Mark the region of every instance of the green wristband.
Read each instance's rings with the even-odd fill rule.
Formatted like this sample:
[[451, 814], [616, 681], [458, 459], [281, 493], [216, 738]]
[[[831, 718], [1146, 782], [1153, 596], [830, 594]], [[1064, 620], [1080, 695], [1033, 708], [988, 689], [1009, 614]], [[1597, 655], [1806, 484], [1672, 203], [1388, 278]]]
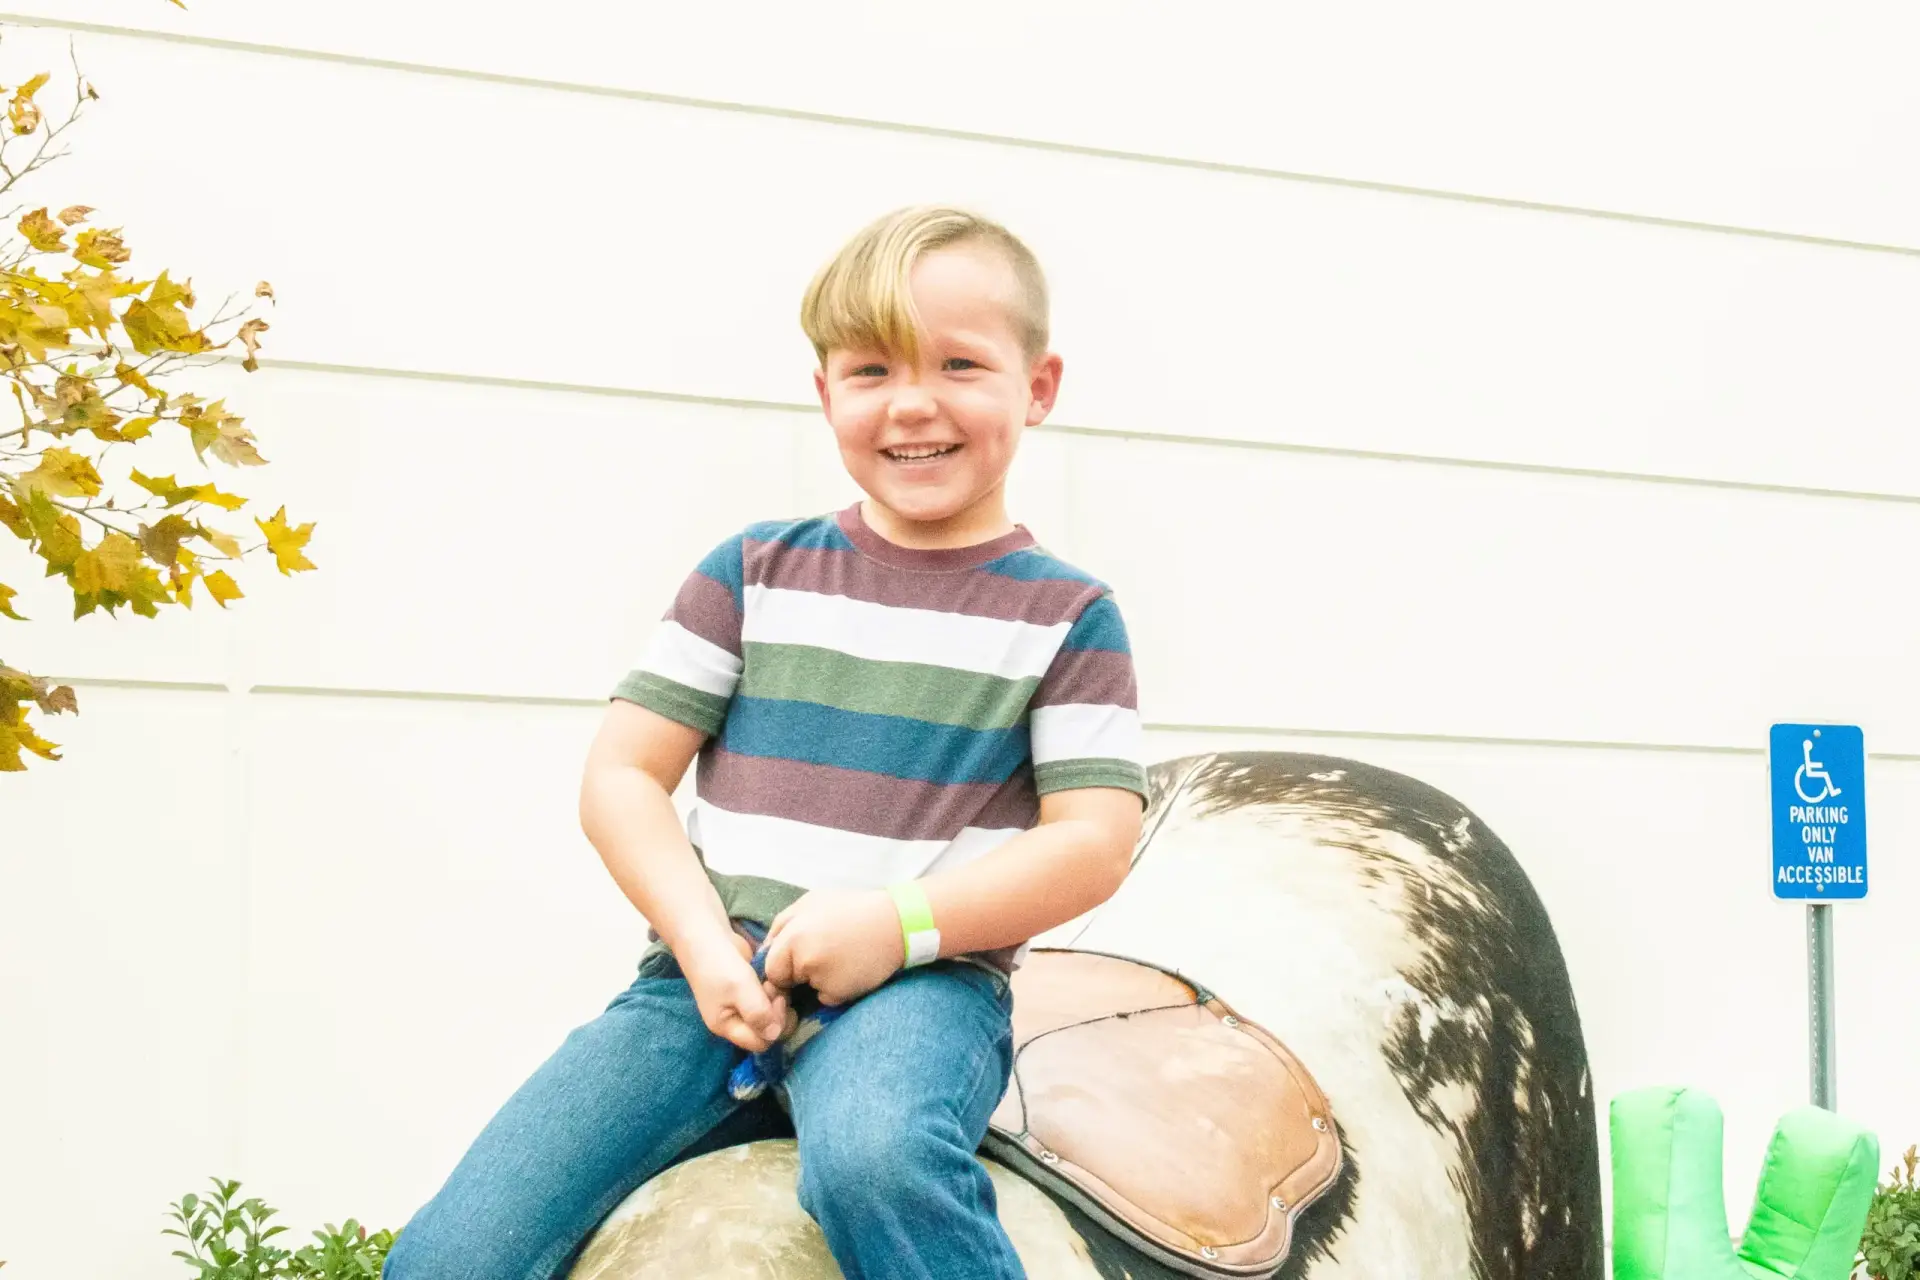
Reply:
[[901, 920], [905, 956], [904, 967], [910, 968], [929, 963], [940, 958], [940, 934], [924, 891], [918, 882], [907, 882], [891, 886], [888, 891], [895, 904]]

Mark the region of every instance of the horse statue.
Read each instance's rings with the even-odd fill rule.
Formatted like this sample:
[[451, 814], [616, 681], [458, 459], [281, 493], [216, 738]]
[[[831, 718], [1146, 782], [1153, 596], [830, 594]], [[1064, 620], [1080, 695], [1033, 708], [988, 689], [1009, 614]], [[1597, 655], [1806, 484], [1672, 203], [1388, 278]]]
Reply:
[[[1112, 900], [1038, 943], [1137, 958], [1197, 979], [1273, 1035], [1322, 1085], [1339, 1133], [1338, 1175], [1298, 1215], [1276, 1276], [1289, 1280], [1602, 1280], [1604, 1261], [1595, 1105], [1578, 1014], [1563, 960], [1544, 909], [1509, 849], [1471, 812], [1446, 794], [1398, 773], [1344, 758], [1275, 752], [1221, 752], [1167, 760], [1150, 768], [1151, 798], [1130, 878]], [[571, 1280], [758, 1277], [828, 1280], [840, 1274], [796, 1199], [793, 1143], [766, 1139], [700, 1151], [644, 1184], [606, 1218], [575, 1259]], [[1163, 1280], [1200, 1273], [1139, 1252], [1066, 1198], [990, 1159], [1002, 1221], [1035, 1280]]]

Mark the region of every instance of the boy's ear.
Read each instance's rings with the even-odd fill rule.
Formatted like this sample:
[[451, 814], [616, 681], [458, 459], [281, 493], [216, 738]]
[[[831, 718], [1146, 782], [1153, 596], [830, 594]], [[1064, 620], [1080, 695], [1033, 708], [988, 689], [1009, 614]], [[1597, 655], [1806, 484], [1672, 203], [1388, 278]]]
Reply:
[[1060, 354], [1049, 352], [1031, 365], [1029, 387], [1030, 403], [1026, 419], [1026, 426], [1037, 426], [1048, 416], [1057, 398], [1063, 371], [1063, 362]]
[[816, 392], [821, 403], [823, 411], [830, 413], [830, 396], [824, 367], [815, 368], [813, 376]]

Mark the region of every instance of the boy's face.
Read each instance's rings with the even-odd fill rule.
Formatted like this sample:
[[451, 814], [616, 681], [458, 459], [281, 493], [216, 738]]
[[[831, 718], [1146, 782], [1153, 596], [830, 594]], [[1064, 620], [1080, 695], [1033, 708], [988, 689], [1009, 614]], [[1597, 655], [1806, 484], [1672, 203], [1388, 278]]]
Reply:
[[910, 287], [923, 327], [919, 359], [912, 363], [884, 350], [835, 349], [814, 378], [849, 474], [882, 509], [882, 518], [962, 544], [978, 531], [993, 537], [1006, 522], [1003, 486], [1023, 429], [1042, 422], [1054, 403], [1061, 372], [1061, 358], [1051, 353], [1029, 360], [1012, 321], [1020, 286], [1005, 257], [990, 247], [964, 244], [924, 254], [911, 273]]

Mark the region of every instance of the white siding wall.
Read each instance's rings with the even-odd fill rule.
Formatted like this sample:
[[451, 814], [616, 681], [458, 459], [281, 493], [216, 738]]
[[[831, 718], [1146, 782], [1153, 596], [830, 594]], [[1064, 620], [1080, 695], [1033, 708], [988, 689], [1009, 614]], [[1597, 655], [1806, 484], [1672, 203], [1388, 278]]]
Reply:
[[1800, 716], [1861, 721], [1870, 743], [1875, 897], [1838, 920], [1842, 1103], [1896, 1148], [1920, 1138], [1911, 989], [1920, 887], [1920, 617], [1910, 566], [1920, 535], [1920, 177], [1909, 6], [1612, 5], [1579, 18], [1516, 5], [1365, 7], [1282, 21], [1260, 6], [979, 6], [968, 21], [881, 6], [433, 6], [30, 0], [6, 58], [62, 57], [69, 33], [106, 99], [37, 202], [101, 205], [146, 263], [189, 266], [206, 295], [271, 278], [283, 300], [262, 374], [227, 378], [274, 464], [248, 488], [318, 524], [312, 576], [250, 579], [244, 606], [162, 619], [63, 623], [57, 593], [22, 592], [37, 621], [5, 632], [8, 659], [79, 680], [85, 715], [54, 724], [68, 760], [0, 784], [0, 1254], [23, 1279], [171, 1276], [162, 1206], [212, 1173], [240, 1178], [302, 1227], [347, 1214], [399, 1226], [514, 1084], [627, 981], [644, 933], [576, 830], [572, 797], [597, 706], [698, 554], [745, 520], [828, 508], [853, 496], [814, 412], [794, 313], [805, 278], [846, 232], [888, 206], [929, 198], [980, 204], [1029, 238], [1049, 267], [1069, 374], [1055, 427], [1030, 436], [1015, 482], [1018, 518], [1125, 593], [1156, 755], [1227, 744], [1334, 751], [1413, 773], [1472, 805], [1517, 852], [1552, 911], [1574, 976], [1601, 1095], [1668, 1080], [1707, 1086], [1728, 1108], [1730, 1203], [1739, 1221], [1773, 1117], [1805, 1096], [1801, 913], [1768, 898], [1762, 746], [1769, 721]]

